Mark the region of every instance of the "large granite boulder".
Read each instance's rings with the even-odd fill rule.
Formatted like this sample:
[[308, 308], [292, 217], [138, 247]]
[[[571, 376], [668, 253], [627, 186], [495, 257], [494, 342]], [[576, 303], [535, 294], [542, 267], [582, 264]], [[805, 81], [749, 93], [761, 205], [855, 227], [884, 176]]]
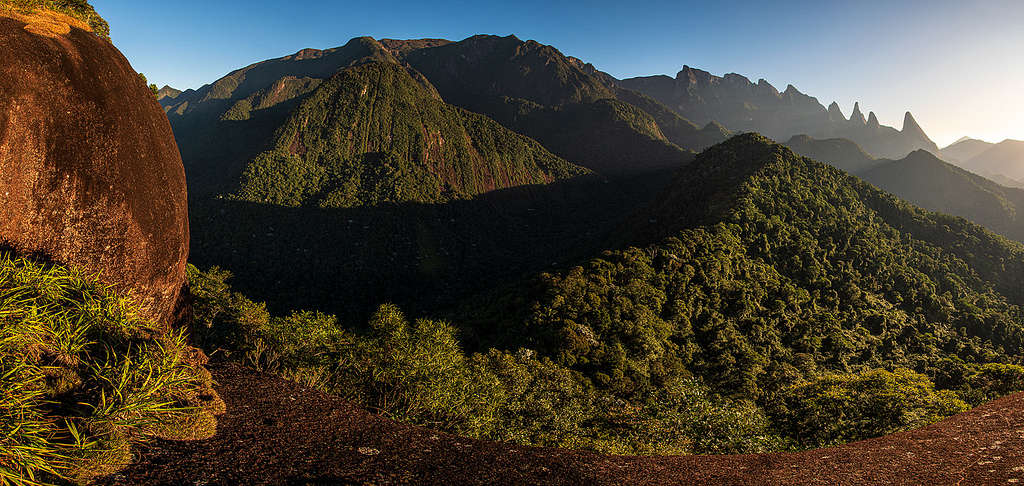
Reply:
[[12, 14], [0, 18], [0, 244], [22, 252], [29, 252], [99, 273], [101, 280], [134, 294], [151, 318], [169, 325], [180, 308], [189, 240], [186, 188], [182, 163], [168, 121], [153, 94], [123, 56], [111, 43], [86, 30], [88, 26], [60, 14], [45, 13], [28, 16]]

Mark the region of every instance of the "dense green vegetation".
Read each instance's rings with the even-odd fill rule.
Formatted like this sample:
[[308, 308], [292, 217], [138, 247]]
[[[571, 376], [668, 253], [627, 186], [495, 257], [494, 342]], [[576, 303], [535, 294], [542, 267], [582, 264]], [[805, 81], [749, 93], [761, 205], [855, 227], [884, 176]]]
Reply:
[[86, 0], [1, 0], [0, 5], [0, 11], [10, 9], [21, 12], [30, 12], [41, 9], [54, 11], [65, 14], [85, 22], [95, 34], [109, 41], [109, 25]]
[[[628, 453], [749, 452], [827, 445], [920, 426], [1024, 386], [1021, 358], [1024, 249], [959, 218], [924, 212], [838, 170], [808, 160], [753, 134], [705, 150], [646, 209], [621, 222], [663, 183], [663, 169], [683, 166], [693, 155], [680, 147], [703, 147], [729, 134], [717, 123], [699, 128], [647, 96], [620, 88], [545, 45], [482, 35], [458, 43], [380, 44], [364, 37], [332, 51], [306, 51], [237, 71], [201, 91], [179, 94], [169, 107], [178, 138], [198, 137], [195, 146], [183, 149], [190, 180], [201, 179], [202, 194], [229, 193], [227, 198], [192, 198], [193, 255], [205, 268], [219, 263], [240, 274], [235, 285], [272, 302], [273, 312], [229, 288], [223, 270], [190, 271], [198, 302], [193, 337], [208, 352], [339, 394], [390, 417], [481, 438]], [[604, 173], [646, 173], [651, 179], [605, 179], [585, 172], [559, 157]], [[437, 316], [451, 306], [450, 321], [408, 318], [395, 306], [378, 304], [395, 300], [418, 314]], [[280, 312], [294, 307], [336, 312], [342, 317], [316, 312]], [[614, 227], [613, 250], [597, 253]], [[875, 165], [862, 151], [854, 163]]]
[[290, 56], [260, 62], [235, 71], [197, 90], [188, 90], [161, 99], [182, 155], [192, 201], [230, 192], [237, 188], [243, 168], [259, 154], [273, 148], [274, 135], [303, 98], [322, 82], [341, 69], [366, 60], [398, 62], [371, 38], [355, 38], [340, 47], [324, 50], [307, 49]]
[[[721, 396], [755, 401], [774, 422], [777, 431], [806, 446], [828, 444], [926, 423], [994, 395], [978, 377], [993, 362], [1019, 373], [1022, 326], [1020, 274], [1024, 249], [965, 221], [916, 209], [840, 171], [800, 157], [755, 135], [744, 135], [708, 150], [681, 174], [670, 189], [628, 227], [640, 227], [633, 238], [653, 244], [607, 252], [581, 266], [540, 276], [529, 285], [493, 296], [498, 305], [468, 305], [457, 321], [484, 334], [480, 341], [503, 348], [527, 347], [591, 379], [595, 386], [627, 401], [681, 378], [699, 377]], [[899, 400], [850, 398], [868, 409], [856, 412], [821, 404], [835, 388], [847, 388], [850, 395], [909, 393]], [[871, 423], [822, 431], [809, 425], [855, 419]], [[883, 414], [871, 404], [897, 407]], [[881, 370], [897, 374], [879, 382]], [[908, 383], [920, 384], [917, 392], [907, 391]]]
[[1024, 248], [962, 220], [922, 211], [840, 171], [799, 156], [756, 135], [744, 135], [705, 151], [630, 227], [645, 226], [628, 238], [650, 245], [608, 251], [586, 263], [488, 293], [464, 305], [451, 324], [435, 319], [407, 319], [395, 305], [380, 306], [366, 324], [341, 323], [334, 315], [296, 311], [281, 317], [229, 288], [224, 270], [189, 271], [197, 301], [194, 337], [207, 352], [276, 373], [343, 396], [389, 417], [476, 437], [535, 444], [640, 454], [750, 452], [830, 445], [922, 426], [1023, 387], [1020, 273]]
[[278, 374], [349, 399], [389, 417], [470, 436], [530, 444], [592, 449], [608, 452], [638, 454], [755, 452], [777, 449], [784, 443], [767, 429], [767, 418], [747, 401], [718, 398], [696, 379], [680, 379], [627, 402], [602, 391], [581, 375], [527, 349], [467, 353], [459, 343], [455, 327], [434, 319], [409, 320], [395, 305], [382, 305], [365, 326], [343, 328], [335, 317], [316, 312], [293, 312], [283, 317], [270, 314], [265, 307], [230, 289], [226, 281], [230, 274], [216, 268], [203, 273], [190, 266], [190, 281], [197, 300], [193, 337], [209, 354]]
[[210, 376], [194, 358], [181, 332], [167, 333], [153, 323], [139, 319], [134, 301], [116, 294], [78, 271], [54, 265], [44, 265], [3, 252], [0, 256], [0, 484], [38, 484], [62, 479], [82, 483], [97, 475], [110, 474], [131, 461], [131, 445], [149, 437], [184, 439], [209, 436], [216, 424], [212, 414], [223, 404], [210, 396]]
[[504, 188], [528, 184], [541, 184], [585, 173], [582, 169], [558, 158], [532, 140], [509, 131], [488, 118], [452, 107], [439, 100], [429, 86], [420, 83], [404, 68], [392, 63], [370, 62], [343, 70], [311, 92], [276, 133], [273, 150], [258, 155], [244, 170], [236, 196], [243, 200], [289, 206], [354, 207], [399, 202], [441, 202]]

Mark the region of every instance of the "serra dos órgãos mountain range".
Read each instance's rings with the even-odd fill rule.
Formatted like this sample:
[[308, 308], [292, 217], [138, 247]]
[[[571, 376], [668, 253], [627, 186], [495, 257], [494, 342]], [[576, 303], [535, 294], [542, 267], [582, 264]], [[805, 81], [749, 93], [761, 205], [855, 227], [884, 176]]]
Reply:
[[[615, 219], [638, 208], [669, 179], [663, 175], [689, 161], [694, 152], [725, 139], [732, 133], [716, 120], [707, 121], [702, 129], [651, 96], [625, 88], [618, 80], [575, 58], [564, 56], [556, 48], [511, 37], [475, 36], [459, 42], [431, 39], [407, 41], [359, 37], [338, 48], [323, 50], [306, 49], [296, 54], [251, 65], [197, 90], [164, 89], [160, 99], [176, 132], [189, 180], [194, 218], [264, 220], [243, 240], [209, 225], [200, 225], [193, 236], [193, 255], [198, 263], [215, 263], [208, 255], [232, 255], [231, 269], [244, 275], [239, 282], [287, 282], [294, 272], [257, 269], [252, 254], [280, 254], [287, 247], [297, 260], [339, 236], [308, 235], [302, 224], [273, 224], [256, 214], [286, 210], [214, 200], [215, 195], [232, 195], [231, 200], [305, 208], [289, 212], [288, 222], [315, 209], [324, 216], [328, 207], [363, 208], [379, 214], [382, 202], [438, 208], [437, 203], [460, 198], [464, 201], [490, 189], [537, 187], [528, 191], [536, 201], [517, 208], [517, 217], [543, 241], [514, 232], [509, 237], [523, 247], [548, 248], [535, 256], [511, 253], [498, 247], [481, 252], [470, 223], [469, 236], [442, 226], [424, 230], [407, 244], [365, 259], [369, 261], [389, 260], [369, 267], [421, 267], [419, 275], [433, 280], [447, 269], [453, 280], [461, 281], [451, 263], [459, 253], [485, 276], [494, 268], [534, 268], [567, 259], [554, 256], [579, 245], [578, 231], [565, 231], [566, 224], [579, 225], [584, 233], [599, 234], [615, 229]], [[602, 184], [599, 177], [573, 178], [575, 198], [542, 183], [557, 178], [528, 163], [515, 171], [515, 177], [484, 181], [506, 151], [501, 144], [457, 149], [464, 137], [451, 138], [426, 126], [415, 135], [415, 117], [398, 115], [408, 129], [395, 142], [389, 128], [371, 121], [351, 127], [310, 125], [298, 119], [300, 110], [326, 110], [303, 103], [306, 98], [326, 99], [324, 81], [370, 61], [404, 67], [403, 86], [411, 86], [410, 77], [422, 86], [417, 102], [445, 112], [438, 120], [450, 118], [452, 105], [489, 117], [505, 128], [530, 137], [564, 162], [619, 180], [616, 184]], [[472, 216], [452, 218], [450, 204], [439, 215], [420, 219], [439, 221], [496, 220], [492, 210], [471, 210]], [[321, 262], [313, 267], [326, 281], [341, 273], [352, 273], [352, 262]], [[350, 229], [376, 231], [381, 225], [368, 225], [346, 216], [325, 216], [344, 221]], [[374, 99], [400, 108], [411, 106], [393, 99], [400, 91], [387, 91]], [[508, 137], [501, 127], [474, 118], [487, 126], [482, 138]], [[288, 126], [303, 125], [302, 136], [286, 142], [279, 133]], [[335, 148], [338, 140], [368, 140], [379, 146]], [[568, 222], [554, 207], [576, 207], [578, 215]], [[457, 168], [458, 177], [438, 176], [440, 167]], [[324, 149], [307, 157], [298, 155], [308, 144]], [[431, 154], [441, 139], [449, 142], [442, 152]], [[302, 303], [306, 306], [333, 299], [325, 296]], [[388, 277], [363, 278], [387, 286]], [[362, 246], [354, 233], [341, 239]], [[440, 99], [427, 103], [424, 93], [432, 93]], [[600, 204], [583, 202], [597, 193]], [[365, 254], [372, 251], [365, 245], [355, 252]], [[264, 239], [268, 234], [280, 242], [271, 244]], [[542, 234], [553, 231], [563, 234], [554, 238]], [[252, 293], [265, 285], [242, 289]], [[376, 303], [368, 301], [363, 307], [371, 310]], [[435, 169], [422, 166], [427, 158]]]
[[[799, 157], [765, 139], [748, 134], [713, 146], [692, 162], [693, 153], [748, 127], [714, 119], [692, 123], [669, 105], [548, 46], [511, 37], [477, 36], [458, 42], [355, 39], [342, 48], [298, 54], [250, 66], [198, 91], [168, 92], [162, 100], [173, 123], [188, 133], [202, 123], [233, 159], [221, 166], [195, 168], [215, 175], [207, 193], [224, 197], [193, 200], [197, 261], [231, 268], [242, 288], [278, 298], [278, 309], [301, 304], [319, 309], [330, 301], [367, 309], [389, 299], [417, 312], [450, 315], [467, 349], [532, 350], [573, 377], [576, 387], [637, 405], [656, 397], [660, 386], [691, 379], [712, 385], [714, 394], [750, 406], [751, 430], [772, 430], [805, 447], [861, 438], [928, 423], [1003, 392], [991, 382], [995, 373], [1016, 376], [1021, 300], [1019, 274], [1005, 268], [1021, 268], [1021, 247], [965, 221], [916, 209], [849, 175]], [[858, 107], [852, 120], [836, 120], [877, 137], [876, 151], [937, 150], [909, 115], [902, 131], [879, 126], [874, 115], [865, 120]], [[851, 415], [861, 428], [814, 410], [822, 389], [835, 386], [864, 393]], [[850, 152], [859, 172], [877, 168], [881, 163], [853, 142], [835, 141], [822, 154]], [[430, 133], [469, 139], [442, 153]], [[771, 96], [808, 105], [814, 100], [793, 89]], [[867, 420], [889, 405], [900, 412], [888, 423]], [[890, 405], [876, 399], [894, 389], [911, 391]], [[778, 109], [778, 117], [799, 119], [802, 112]], [[759, 450], [775, 446], [759, 443], [728, 450]], [[199, 150], [195, 161], [214, 162], [217, 158]], [[258, 148], [242, 142], [263, 131]], [[435, 170], [438, 160], [462, 172]]]
[[[400, 283], [424, 278], [441, 288], [474, 286], [465, 262], [487, 278], [546, 265], [601, 242], [599, 236], [660, 188], [669, 172], [692, 158], [692, 152], [675, 144], [690, 136], [696, 149], [723, 140], [729, 132], [714, 124], [701, 130], [644, 95], [612, 86], [595, 71], [547, 46], [510, 37], [477, 36], [458, 43], [437, 40], [401, 41], [358, 38], [337, 49], [306, 51], [240, 69], [210, 85], [177, 94], [169, 87], [161, 98], [179, 140], [192, 195], [193, 218], [211, 224], [197, 224], [193, 237], [193, 258], [200, 264], [220, 263], [236, 272], [248, 293], [268, 288], [258, 282], [292, 282], [295, 265], [282, 263], [280, 271], [260, 265], [250, 256], [276, 254], [308, 264], [314, 278], [294, 281], [302, 306], [359, 299], [333, 299], [337, 274], [352, 275], [352, 284], [371, 310], [382, 294], [404, 302]], [[412, 218], [408, 240], [366, 246], [365, 240], [388, 240], [388, 220], [402, 227]], [[487, 227], [506, 235], [501, 246], [480, 239]], [[252, 231], [228, 231], [223, 221], [252, 221]], [[482, 93], [451, 80], [489, 82], [493, 89]], [[488, 81], [495, 71], [509, 71], [505, 84]], [[345, 259], [331, 250], [315, 250], [340, 245], [348, 248]], [[310, 225], [300, 222], [306, 216], [326, 222]], [[511, 130], [538, 136], [540, 144]], [[453, 76], [447, 69], [452, 59], [458, 59]], [[616, 184], [606, 183], [605, 176], [617, 177]], [[396, 267], [408, 274], [394, 278]], [[531, 73], [518, 80], [513, 72]]]
[[[476, 36], [460, 41], [356, 38], [338, 49], [310, 50], [248, 66], [196, 91], [149, 85], [110, 44], [106, 24], [87, 2], [0, 2], [0, 24], [10, 40], [6, 82], [14, 95], [0, 157], [12, 198], [0, 207], [10, 215], [0, 245], [0, 357], [0, 413], [0, 481], [145, 482], [137, 471], [101, 479], [137, 459], [135, 446], [151, 437], [182, 439], [216, 437], [295, 437], [310, 444], [280, 395], [271, 409], [249, 399], [255, 390], [285, 390], [295, 404], [339, 396], [381, 416], [342, 407], [312, 419], [338, 425], [322, 454], [355, 450], [362, 458], [357, 477], [395, 478], [404, 473], [377, 449], [351, 441], [386, 440], [411, 429], [397, 420], [474, 438], [629, 455], [775, 452], [832, 445], [920, 427], [1024, 387], [1024, 253], [1015, 212], [1023, 194], [946, 163], [908, 112], [902, 130], [882, 126], [856, 106], [850, 119], [790, 86], [784, 93], [734, 74], [718, 77], [686, 67], [676, 79], [619, 80], [549, 46], [512, 37]], [[964, 143], [949, 150], [990, 176], [1014, 180], [1014, 142]], [[227, 462], [208, 441], [179, 448], [168, 443], [146, 451], [140, 469], [190, 468], [168, 449], [213, 452], [214, 463]], [[289, 447], [245, 454], [288, 470], [308, 448]], [[248, 388], [222, 402], [214, 390], [240, 390], [214, 382], [202, 350], [218, 361], [217, 377]], [[437, 432], [429, 440], [465, 454], [461, 439]], [[289, 378], [296, 387], [267, 387], [269, 372]], [[512, 461], [551, 450], [507, 449]], [[172, 121], [185, 161], [178, 159], [164, 115]], [[562, 452], [543, 458], [570, 461], [593, 453]], [[244, 471], [235, 460], [230, 474], [276, 476], [266, 470]], [[750, 130], [788, 139], [791, 149]], [[428, 469], [432, 464], [415, 452], [408, 459]], [[314, 466], [303, 477], [329, 476]], [[871, 183], [926, 207], [907, 203]], [[253, 301], [231, 284], [269, 303]]]
[[901, 130], [881, 125], [872, 111], [866, 120], [857, 102], [849, 119], [845, 118], [835, 101], [826, 109], [817, 99], [800, 92], [791, 84], [782, 93], [762, 78], [755, 84], [734, 72], [721, 77], [685, 65], [675, 78], [663, 75], [625, 79], [619, 82], [620, 86], [647, 94], [684, 117], [698, 123], [716, 121], [731, 130], [739, 132], [757, 132], [781, 142], [797, 135], [807, 135], [817, 138], [845, 138], [854, 141], [876, 158], [900, 158], [915, 150], [922, 149], [938, 154], [938, 147], [930, 139], [908, 111]]

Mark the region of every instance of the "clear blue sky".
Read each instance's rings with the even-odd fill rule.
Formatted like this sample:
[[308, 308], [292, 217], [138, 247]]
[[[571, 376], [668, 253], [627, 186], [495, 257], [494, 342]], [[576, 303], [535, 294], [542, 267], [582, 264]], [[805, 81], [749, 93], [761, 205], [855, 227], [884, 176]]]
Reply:
[[112, 39], [137, 69], [153, 82], [182, 89], [206, 84], [235, 69], [264, 59], [286, 55], [305, 47], [324, 48], [341, 45], [354, 36], [405, 38], [437, 37], [458, 40], [477, 33], [510, 34], [552, 45], [618, 77], [676, 73], [684, 63], [717, 74], [736, 72], [755, 80], [763, 77], [781, 90], [789, 83], [827, 104], [835, 99], [848, 116], [854, 101], [860, 101], [864, 112], [875, 111], [882, 123], [900, 127], [907, 109], [941, 147], [965, 134], [993, 141], [1024, 136], [1024, 0], [954, 1], [727, 1], [538, 1], [496, 2], [437, 0], [347, 1], [187, 0], [157, 4], [132, 0], [93, 0], [94, 7], [111, 23]]

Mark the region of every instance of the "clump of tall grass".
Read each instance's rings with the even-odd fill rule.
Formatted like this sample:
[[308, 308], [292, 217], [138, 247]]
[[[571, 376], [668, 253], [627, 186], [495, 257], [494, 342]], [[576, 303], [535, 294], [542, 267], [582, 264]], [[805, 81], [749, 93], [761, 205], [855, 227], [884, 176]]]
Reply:
[[83, 483], [99, 475], [111, 473], [130, 462], [132, 445], [148, 437], [195, 438], [211, 435], [215, 426], [213, 414], [221, 403], [211, 391], [209, 374], [186, 344], [183, 333], [170, 331], [141, 317], [135, 302], [77, 270], [55, 265], [45, 265], [0, 251], [0, 485], [31, 485], [62, 481]]

